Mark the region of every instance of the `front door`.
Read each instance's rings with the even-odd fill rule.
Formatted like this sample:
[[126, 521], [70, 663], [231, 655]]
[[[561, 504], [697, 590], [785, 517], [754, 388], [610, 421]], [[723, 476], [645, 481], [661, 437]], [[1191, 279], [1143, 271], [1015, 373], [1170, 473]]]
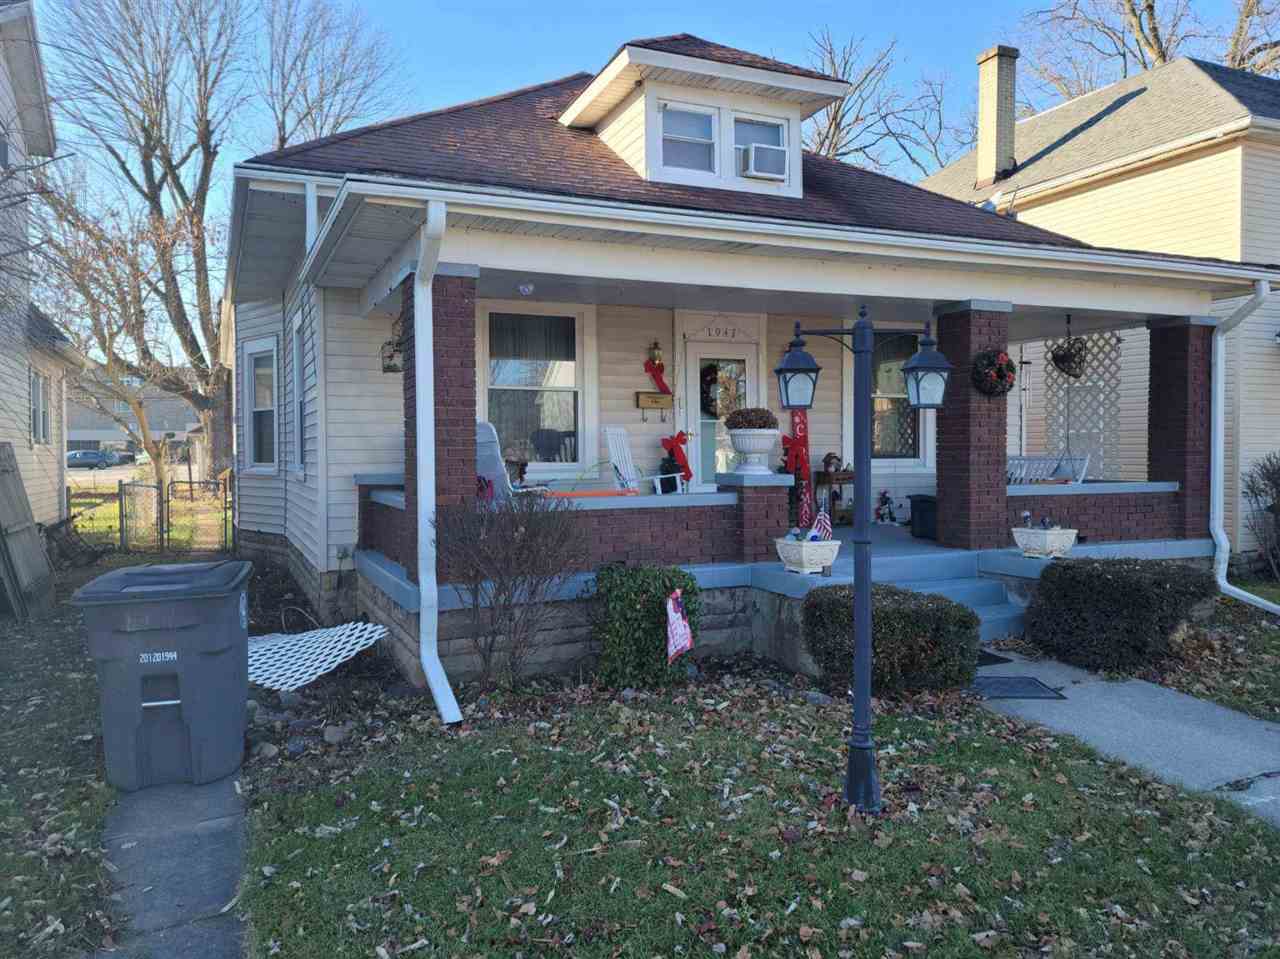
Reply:
[[735, 456], [723, 420], [734, 410], [759, 405], [757, 374], [757, 346], [750, 344], [689, 342], [686, 349], [685, 402], [687, 431], [690, 435], [688, 453], [693, 474], [692, 487], [693, 491], [714, 491], [715, 473], [730, 471], [735, 464]]

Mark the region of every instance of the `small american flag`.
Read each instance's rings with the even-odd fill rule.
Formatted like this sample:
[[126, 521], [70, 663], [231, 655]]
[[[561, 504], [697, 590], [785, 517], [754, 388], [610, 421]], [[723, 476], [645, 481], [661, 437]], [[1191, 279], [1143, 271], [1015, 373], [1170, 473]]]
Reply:
[[810, 539], [815, 538], [819, 540], [826, 541], [832, 539], [833, 533], [831, 520], [827, 510], [820, 510], [817, 515], [811, 531]]

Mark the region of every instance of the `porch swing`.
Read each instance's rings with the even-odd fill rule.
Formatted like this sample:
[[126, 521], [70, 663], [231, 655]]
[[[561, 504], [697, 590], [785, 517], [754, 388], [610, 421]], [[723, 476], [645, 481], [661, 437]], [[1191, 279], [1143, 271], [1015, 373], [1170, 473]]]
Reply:
[[[1065, 409], [1064, 448], [1059, 453], [1040, 456], [1009, 456], [1007, 469], [1009, 485], [1043, 483], [1060, 483], [1083, 484], [1092, 454], [1075, 455], [1071, 449], [1072, 426], [1072, 393], [1069, 383], [1065, 393]], [[1050, 351], [1050, 360], [1058, 371], [1073, 380], [1079, 380], [1085, 372], [1088, 348], [1085, 338], [1073, 336], [1071, 330], [1071, 314], [1066, 314], [1066, 338]]]

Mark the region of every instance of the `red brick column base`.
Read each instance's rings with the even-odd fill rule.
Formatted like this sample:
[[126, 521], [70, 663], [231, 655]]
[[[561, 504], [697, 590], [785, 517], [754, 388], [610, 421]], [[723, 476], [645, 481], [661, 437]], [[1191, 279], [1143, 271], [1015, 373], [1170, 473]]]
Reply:
[[[472, 277], [436, 276], [432, 284], [436, 477], [436, 507], [463, 504], [475, 491], [476, 414], [475, 321], [476, 280]], [[404, 564], [411, 579], [417, 582], [417, 553], [416, 390], [414, 332], [414, 278], [411, 274], [402, 284], [401, 326], [403, 331], [405, 438], [405, 521], [409, 526], [413, 543], [410, 562]]]
[[1180, 538], [1197, 538], [1209, 535], [1212, 342], [1212, 327], [1186, 322], [1152, 328], [1150, 338], [1148, 480], [1153, 481], [1176, 481], [1181, 485], [1174, 519], [1174, 535]]
[[971, 369], [974, 356], [985, 349], [1008, 349], [1008, 312], [968, 309], [938, 315], [938, 349], [954, 366], [947, 388], [944, 405], [937, 413], [937, 455], [938, 543], [949, 547], [980, 549], [1004, 547], [1008, 540], [1006, 501], [1006, 397], [980, 394], [971, 381]]
[[753, 476], [738, 474], [717, 474], [718, 491], [736, 493], [738, 497], [734, 522], [735, 539], [738, 549], [736, 558], [747, 563], [776, 561], [777, 557], [774, 540], [789, 531], [789, 489], [794, 483], [794, 477], [787, 474], [773, 474]]

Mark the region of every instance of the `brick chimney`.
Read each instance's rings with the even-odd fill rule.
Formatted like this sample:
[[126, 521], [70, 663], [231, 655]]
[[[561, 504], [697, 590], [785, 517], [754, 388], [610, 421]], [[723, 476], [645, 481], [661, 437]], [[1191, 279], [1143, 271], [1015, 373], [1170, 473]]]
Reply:
[[1014, 150], [1016, 63], [1020, 52], [1013, 47], [998, 45], [983, 52], [977, 59], [979, 70], [976, 186], [987, 186], [1010, 174], [1016, 165]]

